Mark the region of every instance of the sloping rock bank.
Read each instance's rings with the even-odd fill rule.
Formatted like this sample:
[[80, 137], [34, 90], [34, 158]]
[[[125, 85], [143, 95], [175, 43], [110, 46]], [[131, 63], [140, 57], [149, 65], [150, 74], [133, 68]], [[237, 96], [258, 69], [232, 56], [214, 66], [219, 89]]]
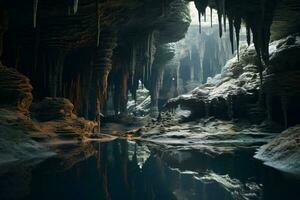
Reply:
[[[45, 98], [43, 101], [35, 103], [31, 106], [32, 98], [32, 87], [28, 78], [13, 69], [0, 65], [0, 158], [0, 175], [11, 167], [22, 163], [22, 165], [31, 166], [40, 162], [52, 156], [56, 155], [62, 159], [66, 166], [70, 166], [83, 156], [90, 155], [91, 149], [88, 144], [81, 142], [94, 135], [93, 131], [97, 129], [97, 123], [76, 116], [73, 112], [74, 105], [68, 99], [62, 98]], [[62, 144], [72, 145], [67, 148], [61, 147]], [[96, 137], [99, 139], [103, 139], [103, 137]], [[28, 110], [31, 105], [30, 111]]]
[[262, 160], [265, 164], [284, 171], [291, 173], [300, 174], [300, 125], [297, 125], [286, 130], [278, 136], [265, 145], [260, 148], [255, 156], [255, 158]]
[[0, 108], [0, 167], [0, 174], [12, 164], [16, 164], [18, 163], [25, 162], [30, 165], [35, 164], [51, 156], [55, 155], [55, 152], [51, 150], [44, 145], [32, 139], [30, 133], [39, 131], [37, 127], [22, 113], [18, 111], [4, 108]]
[[0, 62], [0, 135], [0, 155], [1, 159], [0, 164], [1, 168], [0, 173], [2, 173], [13, 163], [15, 164], [19, 162], [26, 162], [31, 165], [55, 154], [53, 151], [41, 144], [35, 141], [30, 137], [30, 133], [40, 131], [38, 128], [28, 116], [28, 109], [32, 100], [32, 96], [31, 92], [32, 88], [28, 78], [27, 78], [15, 70], [1, 65]]

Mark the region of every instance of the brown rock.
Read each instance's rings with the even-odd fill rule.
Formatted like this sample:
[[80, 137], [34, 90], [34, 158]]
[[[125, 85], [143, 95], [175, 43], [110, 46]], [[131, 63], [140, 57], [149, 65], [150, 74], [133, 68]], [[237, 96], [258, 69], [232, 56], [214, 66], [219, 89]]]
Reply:
[[58, 98], [46, 97], [45, 99], [38, 103], [33, 104], [31, 108], [32, 116], [38, 120], [41, 121], [46, 121], [64, 119], [70, 119], [76, 116], [72, 112], [74, 107], [72, 103], [68, 99], [64, 98]]
[[0, 105], [4, 106], [8, 106], [15, 107], [20, 111], [23, 112], [27, 112], [32, 102], [33, 97], [31, 91], [32, 91], [32, 87], [28, 78], [17, 71], [17, 70], [3, 66], [0, 63]]

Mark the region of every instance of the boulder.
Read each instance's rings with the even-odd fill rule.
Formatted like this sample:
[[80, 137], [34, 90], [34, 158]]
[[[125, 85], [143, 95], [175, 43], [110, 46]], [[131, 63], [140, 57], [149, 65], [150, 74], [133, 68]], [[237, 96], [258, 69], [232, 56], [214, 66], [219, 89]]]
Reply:
[[16, 70], [11, 68], [8, 68], [0, 64], [0, 106], [5, 106], [14, 107], [18, 109], [19, 111], [24, 112], [28, 112], [28, 108], [29, 108], [32, 102], [33, 97], [32, 96], [32, 87], [28, 78], [20, 73]]
[[255, 156], [258, 159], [262, 160], [267, 165], [279, 169], [283, 171], [300, 175], [300, 124], [290, 128], [286, 130], [272, 140], [267, 144], [261, 147], [258, 151]]
[[72, 111], [73, 111], [74, 107], [70, 100], [63, 98], [46, 97], [46, 98], [41, 101], [42, 102], [34, 103], [31, 108], [32, 116], [36, 119], [40, 121], [60, 120], [65, 119], [70, 119], [75, 117], [75, 116]]

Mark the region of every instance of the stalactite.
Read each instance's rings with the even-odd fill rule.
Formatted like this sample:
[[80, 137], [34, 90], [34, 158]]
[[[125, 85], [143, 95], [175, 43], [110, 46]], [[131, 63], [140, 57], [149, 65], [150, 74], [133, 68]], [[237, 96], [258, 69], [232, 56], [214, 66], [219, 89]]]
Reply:
[[230, 16], [228, 20], [229, 22], [229, 33], [231, 46], [232, 54], [234, 53], [234, 49], [233, 36], [233, 30], [234, 32], [233, 28], [234, 30], [233, 25], [233, 20]]
[[260, 0], [260, 5], [261, 15], [261, 19], [264, 19], [265, 17], [265, 0]]
[[122, 113], [126, 113], [126, 106], [128, 101], [127, 97], [128, 95], [127, 93], [128, 87], [127, 83], [128, 85], [129, 74], [127, 70], [128, 69], [124, 69], [123, 73], [122, 74], [121, 83], [120, 96], [121, 94], [120, 103], [120, 112]]
[[97, 25], [97, 41], [96, 39], [97, 43], [97, 47], [99, 46], [100, 40], [100, 34], [101, 30], [100, 25], [101, 19], [100, 15], [99, 0], [96, 0], [96, 9]]
[[162, 0], [161, 3], [161, 16], [164, 17], [165, 16], [166, 8], [166, 0]]
[[223, 18], [224, 28], [224, 32], [226, 32], [226, 10], [225, 6], [226, 2], [225, 4], [226, 0], [222, 0], [222, 10]]
[[74, 1], [73, 4], [73, 14], [76, 14], [78, 9], [78, 1], [80, 0], [72, 0]]
[[[3, 40], [4, 34], [7, 30], [8, 26], [8, 20], [7, 13], [3, 10], [0, 7], [0, 58], [1, 58], [3, 51]], [[1, 59], [0, 61], [0, 66], [1, 64]]]
[[241, 19], [240, 17], [236, 17], [234, 21], [234, 25], [236, 36], [237, 52], [237, 56], [239, 61], [239, 44], [240, 36], [239, 38], [240, 32], [241, 23]]
[[253, 40], [257, 55], [258, 59], [258, 64], [257, 64], [259, 72], [260, 79], [260, 83], [262, 86], [263, 80], [263, 71], [264, 69], [261, 57], [260, 43], [259, 40], [262, 39], [258, 36], [257, 29], [255, 28], [252, 30], [253, 34]]
[[67, 9], [67, 15], [70, 16], [71, 14], [71, 6], [68, 6]]
[[222, 9], [219, 0], [216, 0], [217, 14], [218, 18], [219, 30], [219, 36], [222, 37], [222, 31], [223, 33], [222, 26]]
[[152, 49], [152, 33], [150, 32], [148, 36], [148, 47], [146, 48], [148, 48], [147, 52], [148, 50], [148, 54], [147, 67], [147, 81], [149, 80], [151, 69]]
[[37, 14], [38, 4], [38, 0], [33, 0], [33, 27], [36, 28], [36, 22]]
[[204, 15], [204, 19], [206, 22], [206, 9], [208, 5], [208, 0], [198, 0], [194, 2], [196, 7], [198, 11], [199, 28], [199, 33], [201, 33], [201, 15]]
[[[222, 31], [223, 33], [222, 28], [222, 18], [220, 14], [218, 14], [218, 18], [219, 30], [219, 36], [222, 37]], [[218, 11], [218, 13], [219, 13], [219, 12]]]
[[145, 76], [145, 65], [143, 65], [142, 70], [143, 68], [142, 75], [142, 80], [140, 80], [144, 83], [146, 81]]
[[213, 22], [213, 11], [211, 6], [210, 9], [210, 14], [211, 26], [212, 28]]
[[250, 27], [246, 22], [246, 34], [248, 47], [250, 45], [251, 41], [251, 32]]
[[62, 53], [60, 53], [57, 65], [58, 69], [57, 68], [58, 72], [58, 79], [57, 94], [58, 96], [62, 96], [63, 90], [63, 71], [64, 67], [62, 66], [64, 66], [65, 54], [63, 51]]
[[145, 53], [145, 65], [144, 80], [145, 84], [148, 80], [148, 75], [149, 59], [150, 55], [149, 48], [150, 44], [149, 39], [150, 41], [150, 37], [149, 32], [146, 38], [144, 49]]
[[38, 59], [39, 51], [39, 47], [40, 37], [38, 29], [35, 33], [34, 49], [34, 59], [33, 57], [34, 62], [34, 66], [33, 67], [35, 72], [37, 69]]
[[199, 33], [201, 33], [201, 14], [202, 13], [198, 12], [198, 16], [199, 26]]
[[132, 45], [131, 54], [131, 76], [132, 80], [131, 81], [133, 86], [134, 83], [135, 75], [136, 59], [136, 49], [135, 44]]

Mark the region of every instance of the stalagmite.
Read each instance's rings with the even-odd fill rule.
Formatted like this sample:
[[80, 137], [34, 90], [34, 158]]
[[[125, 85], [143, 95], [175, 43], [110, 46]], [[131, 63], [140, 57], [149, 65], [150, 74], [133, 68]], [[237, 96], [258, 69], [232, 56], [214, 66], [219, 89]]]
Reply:
[[37, 12], [38, 4], [38, 0], [34, 0], [33, 3], [33, 27], [36, 28], [36, 22]]
[[78, 1], [80, 0], [74, 0], [73, 4], [74, 2], [73, 7], [73, 13], [76, 14], [78, 9]]
[[239, 61], [239, 41], [240, 37], [239, 39], [240, 32], [241, 22], [241, 18], [237, 17], [236, 19], [235, 17], [234, 24], [236, 36], [237, 52], [237, 56]]

